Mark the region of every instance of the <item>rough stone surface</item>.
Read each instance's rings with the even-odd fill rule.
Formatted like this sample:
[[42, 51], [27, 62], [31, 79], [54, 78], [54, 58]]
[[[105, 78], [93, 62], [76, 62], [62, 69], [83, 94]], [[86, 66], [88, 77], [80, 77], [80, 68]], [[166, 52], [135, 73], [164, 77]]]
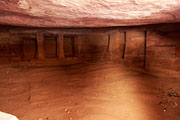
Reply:
[[165, 23], [176, 22], [180, 22], [180, 0], [77, 0], [20, 0], [0, 0], [0, 24], [6, 24], [24, 26], [48, 27], [95, 27], [116, 26], [139, 25], [146, 24]]
[[[63, 66], [30, 67], [17, 66], [11, 67], [11, 65], [0, 64], [1, 65], [0, 76], [0, 108], [2, 111], [10, 113], [17, 116], [21, 120], [95, 120], [93, 119], [100, 120], [178, 120], [180, 109], [180, 99], [176, 97], [168, 97], [168, 95], [161, 92], [171, 88], [178, 93], [180, 93], [179, 83], [180, 85], [180, 75], [179, 70], [176, 75], [174, 72], [164, 73], [156, 72], [157, 76], [152, 73], [153, 72], [135, 70], [122, 65], [105, 62], [99, 62], [95, 63], [88, 63]], [[166, 112], [164, 112], [164, 108], [166, 108]], [[164, 99], [169, 101], [163, 101]], [[5, 118], [0, 120], [6, 120]]]

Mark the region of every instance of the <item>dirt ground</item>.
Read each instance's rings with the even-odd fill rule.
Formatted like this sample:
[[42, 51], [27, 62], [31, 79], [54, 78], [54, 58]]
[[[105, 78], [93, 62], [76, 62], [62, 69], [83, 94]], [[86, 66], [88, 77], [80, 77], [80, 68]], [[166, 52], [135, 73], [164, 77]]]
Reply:
[[179, 95], [180, 91], [180, 76], [175, 74], [167, 75], [165, 73], [151, 74], [151, 72], [129, 68], [123, 65], [112, 63], [103, 62], [99, 63], [85, 63], [72, 65], [58, 66], [28, 66], [30, 67], [13, 65], [1, 65], [0, 70], [0, 111], [12, 114], [16, 116], [21, 120], [180, 120], [180, 99]]

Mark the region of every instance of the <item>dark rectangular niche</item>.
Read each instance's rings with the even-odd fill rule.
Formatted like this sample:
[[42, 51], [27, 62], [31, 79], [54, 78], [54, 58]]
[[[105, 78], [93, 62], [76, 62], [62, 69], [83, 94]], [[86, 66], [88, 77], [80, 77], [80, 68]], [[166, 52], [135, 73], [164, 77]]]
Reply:
[[64, 56], [67, 57], [76, 57], [77, 53], [77, 43], [76, 45], [77, 40], [77, 36], [73, 35], [66, 35], [63, 37], [64, 49]]
[[36, 58], [37, 54], [37, 39], [36, 38], [26, 37], [21, 38], [23, 39], [23, 60], [28, 61], [29, 61]]
[[45, 57], [50, 58], [58, 57], [57, 56], [57, 37], [58, 39], [57, 35], [51, 34], [47, 34], [49, 35], [44, 35], [44, 43]]

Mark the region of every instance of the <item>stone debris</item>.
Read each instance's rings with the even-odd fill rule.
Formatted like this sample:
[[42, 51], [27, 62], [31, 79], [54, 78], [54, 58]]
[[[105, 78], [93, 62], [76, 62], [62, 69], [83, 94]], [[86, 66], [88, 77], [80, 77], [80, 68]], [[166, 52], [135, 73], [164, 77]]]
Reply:
[[174, 108], [178, 106], [177, 99], [179, 99], [180, 97], [179, 93], [177, 92], [172, 88], [168, 88], [166, 91], [161, 89], [157, 89], [159, 90], [159, 95], [156, 97], [163, 99], [160, 103], [159, 101], [159, 106], [160, 104], [163, 108], [164, 113], [166, 110], [167, 112], [167, 108]]
[[66, 113], [70, 114], [70, 110]]
[[69, 114], [71, 113], [71, 110], [69, 110], [65, 108], [64, 111]]
[[64, 111], [67, 112], [69, 110], [65, 108]]
[[167, 94], [169, 97], [176, 97], [180, 98], [180, 96], [176, 91], [171, 88], [170, 88], [166, 91], [168, 91]]
[[164, 112], [167, 111], [167, 108], [164, 108]]
[[166, 100], [162, 101], [158, 104], [165, 107], [169, 106], [173, 108], [177, 106], [177, 103], [175, 101], [171, 101]]

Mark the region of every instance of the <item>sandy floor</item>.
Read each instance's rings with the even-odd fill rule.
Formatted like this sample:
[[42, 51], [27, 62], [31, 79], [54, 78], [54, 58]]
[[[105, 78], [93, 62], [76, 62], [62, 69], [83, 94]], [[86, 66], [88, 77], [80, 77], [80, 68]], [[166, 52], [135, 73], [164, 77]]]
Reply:
[[6, 112], [17, 116], [21, 120], [180, 120], [180, 97], [178, 96], [180, 92], [180, 77], [178, 76], [161, 77], [153, 75], [147, 72], [141, 72], [118, 64], [106, 63], [83, 63], [85, 64], [80, 64], [65, 66], [55, 66], [33, 67], [28, 67], [5, 65], [0, 68], [0, 111]]

